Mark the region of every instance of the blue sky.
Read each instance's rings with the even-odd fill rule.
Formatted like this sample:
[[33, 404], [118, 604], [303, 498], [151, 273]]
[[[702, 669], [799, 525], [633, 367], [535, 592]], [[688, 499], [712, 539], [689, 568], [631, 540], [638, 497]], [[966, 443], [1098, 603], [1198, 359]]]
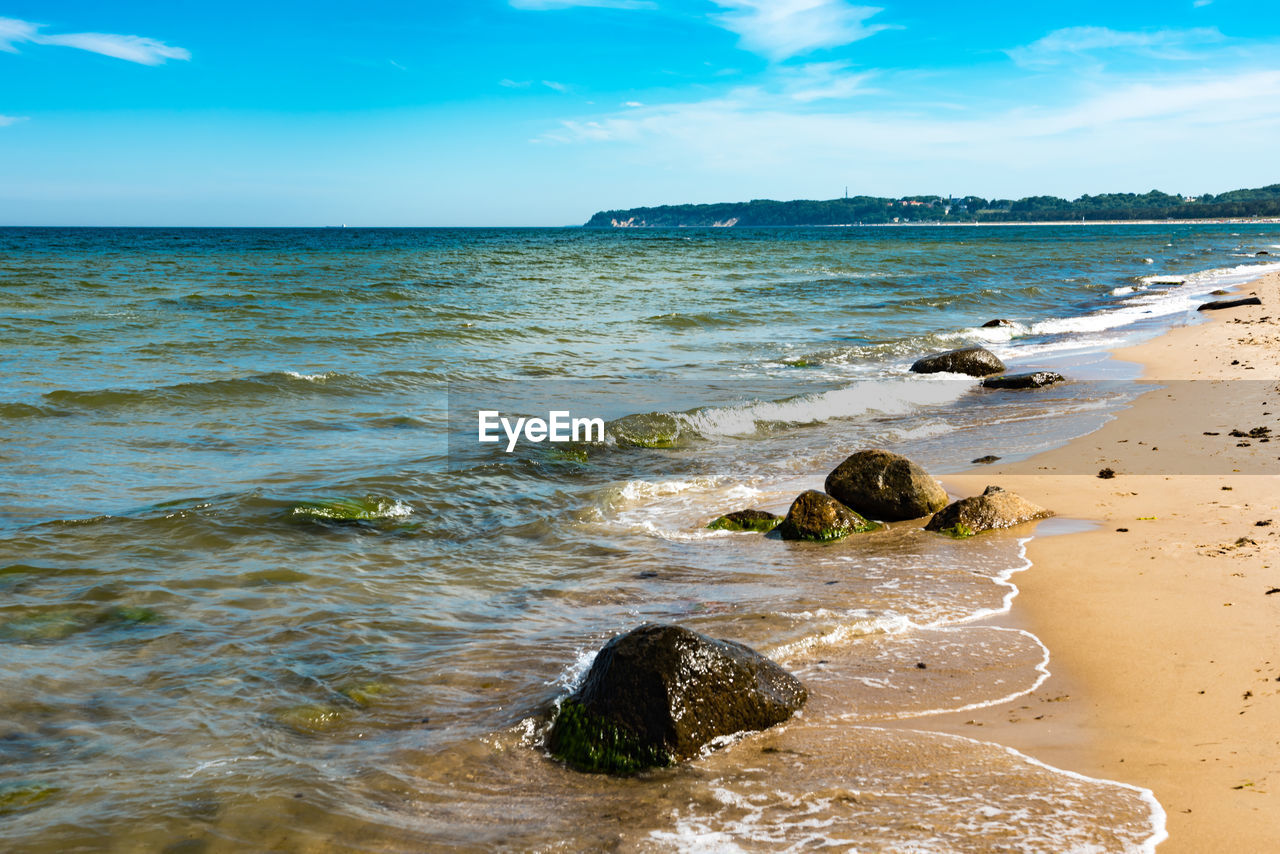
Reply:
[[869, 7], [841, 0], [457, 0], [450, 2], [115, 3], [0, 0], [0, 224], [211, 225], [555, 225], [581, 223], [596, 209], [667, 203], [834, 197], [843, 193], [1017, 196], [1159, 189], [1190, 194], [1280, 182], [1280, 19], [1272, 2], [1181, 0], [1174, 2], [887, 2]]

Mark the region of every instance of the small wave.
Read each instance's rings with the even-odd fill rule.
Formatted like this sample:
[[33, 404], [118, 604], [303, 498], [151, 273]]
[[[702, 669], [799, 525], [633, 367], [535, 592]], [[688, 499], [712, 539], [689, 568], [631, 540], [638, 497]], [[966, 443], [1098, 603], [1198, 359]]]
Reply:
[[684, 412], [659, 412], [639, 414], [609, 422], [608, 431], [618, 444], [657, 448], [682, 446], [693, 441], [727, 437], [747, 437], [773, 433], [783, 428], [815, 424], [870, 414], [901, 415], [922, 407], [942, 405], [956, 400], [972, 388], [972, 378], [949, 375], [913, 376], [894, 380], [860, 381], [841, 388], [801, 395], [776, 401], [762, 400], [727, 406], [712, 406]]
[[218, 403], [256, 402], [292, 395], [336, 394], [346, 396], [357, 396], [378, 388], [378, 383], [360, 376], [334, 373], [304, 375], [289, 370], [234, 378], [187, 382], [146, 389], [55, 390], [42, 395], [43, 399], [54, 405], [86, 410], [119, 409], [160, 405], [180, 405]]

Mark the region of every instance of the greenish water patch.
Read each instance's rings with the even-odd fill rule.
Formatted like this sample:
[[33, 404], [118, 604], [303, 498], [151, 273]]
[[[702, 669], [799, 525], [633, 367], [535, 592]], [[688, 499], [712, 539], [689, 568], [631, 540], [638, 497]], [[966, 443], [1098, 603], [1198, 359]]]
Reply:
[[53, 798], [61, 792], [60, 787], [50, 784], [25, 781], [0, 782], [0, 815], [8, 815], [37, 807]]

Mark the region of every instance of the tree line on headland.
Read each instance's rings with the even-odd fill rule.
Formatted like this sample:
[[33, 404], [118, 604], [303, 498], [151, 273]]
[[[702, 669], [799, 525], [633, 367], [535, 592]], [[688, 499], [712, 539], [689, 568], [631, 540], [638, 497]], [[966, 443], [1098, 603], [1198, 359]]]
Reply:
[[856, 196], [826, 200], [756, 200], [734, 203], [668, 205], [596, 212], [584, 226], [590, 228], [637, 227], [782, 226], [818, 226], [855, 224], [1020, 222], [1243, 218], [1280, 216], [1280, 183], [1265, 187], [1189, 197], [1153, 191], [1144, 194], [1120, 193], [1082, 196], [1072, 201], [1052, 196], [1035, 196], [1014, 200], [975, 197], [909, 196], [896, 199], [867, 196]]

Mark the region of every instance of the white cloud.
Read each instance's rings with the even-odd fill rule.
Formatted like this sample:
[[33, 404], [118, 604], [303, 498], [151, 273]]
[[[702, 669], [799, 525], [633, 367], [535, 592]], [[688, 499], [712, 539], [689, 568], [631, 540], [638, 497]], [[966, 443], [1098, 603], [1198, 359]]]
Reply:
[[1280, 131], [1280, 69], [1226, 74], [1207, 79], [1193, 75], [1137, 84], [1113, 83], [1051, 109], [1022, 107], [943, 114], [909, 103], [894, 109], [800, 111], [776, 94], [745, 88], [713, 100], [663, 105], [584, 120], [563, 121], [559, 129], [544, 136], [545, 141], [583, 145], [611, 144], [632, 159], [657, 168], [684, 168], [768, 179], [797, 188], [815, 176], [848, 176], [840, 180], [864, 180], [890, 193], [908, 192], [926, 182], [983, 182], [977, 190], [997, 193], [1002, 182], [1016, 181], [1042, 189], [1050, 180], [1094, 188], [1106, 183], [1099, 170], [1153, 186], [1171, 176], [1184, 181], [1190, 162], [1264, 156]]
[[637, 108], [645, 106], [642, 102], [637, 101], [627, 101], [623, 103], [623, 106], [631, 108]]
[[1147, 57], [1174, 60], [1194, 59], [1201, 55], [1192, 48], [1221, 43], [1226, 39], [1216, 28], [1199, 28], [1182, 30], [1130, 31], [1116, 30], [1104, 27], [1082, 26], [1056, 30], [1030, 44], [1006, 52], [1018, 64], [1028, 67], [1044, 67], [1056, 65], [1074, 58], [1110, 51], [1132, 53]]
[[548, 10], [581, 7], [616, 8], [623, 9], [651, 9], [656, 8], [656, 4], [650, 0], [509, 0], [511, 6], [518, 9], [533, 10]]
[[876, 7], [850, 5], [846, 0], [713, 0], [716, 4], [727, 11], [713, 16], [714, 23], [739, 35], [741, 48], [760, 54], [773, 61], [779, 61], [819, 49], [843, 46], [892, 27], [880, 24], [867, 25], [866, 21], [883, 10]]
[[27, 117], [14, 116], [0, 115], [0, 127], [6, 126], [20, 122], [25, 121]]
[[569, 87], [565, 84], [549, 80], [542, 80], [541, 83], [548, 88], [558, 92], [564, 93], [568, 91]]
[[784, 92], [792, 100], [804, 103], [827, 99], [844, 99], [870, 91], [862, 84], [873, 76], [874, 72], [850, 73], [848, 62], [825, 62], [807, 64], [783, 70]]
[[146, 65], [160, 65], [168, 59], [190, 60], [190, 52], [183, 48], [171, 46], [157, 40], [141, 36], [85, 32], [81, 33], [41, 34], [42, 25], [16, 19], [0, 18], [0, 51], [17, 52], [16, 45], [26, 43], [40, 45], [69, 47]]
[[527, 88], [531, 86], [531, 81], [517, 81], [505, 78], [500, 80], [498, 85], [508, 88]]

